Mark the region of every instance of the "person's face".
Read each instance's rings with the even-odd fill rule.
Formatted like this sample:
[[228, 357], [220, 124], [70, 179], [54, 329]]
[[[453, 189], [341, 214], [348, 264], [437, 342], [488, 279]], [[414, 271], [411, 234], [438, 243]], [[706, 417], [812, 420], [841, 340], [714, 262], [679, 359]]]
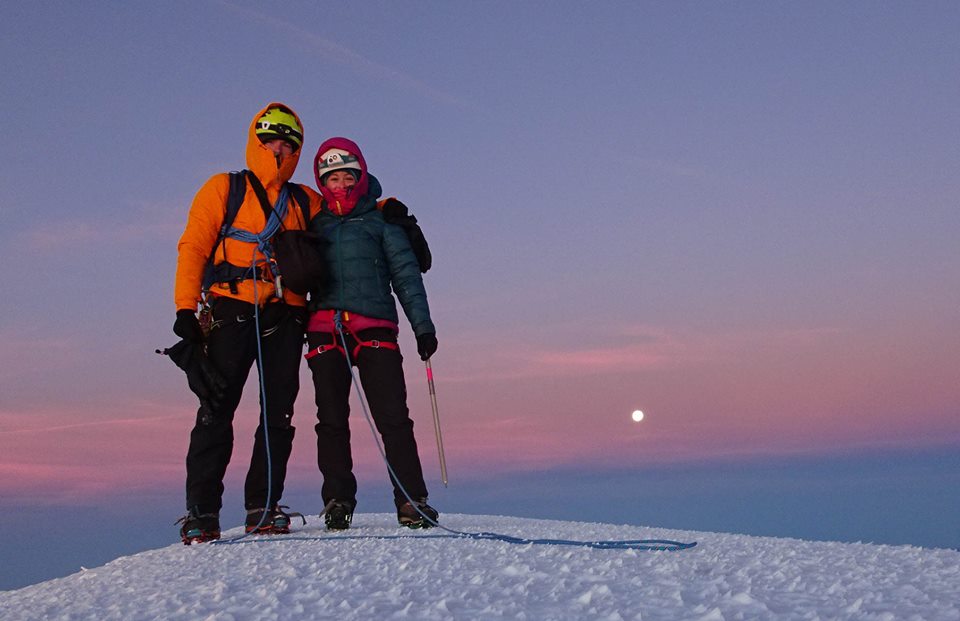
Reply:
[[262, 143], [273, 152], [277, 160], [278, 165], [286, 158], [293, 154], [295, 148], [288, 142], [280, 138], [273, 138]]
[[331, 173], [326, 177], [325, 183], [325, 187], [331, 190], [347, 189], [354, 186], [356, 183], [354, 176], [349, 172], [345, 170], [339, 170]]

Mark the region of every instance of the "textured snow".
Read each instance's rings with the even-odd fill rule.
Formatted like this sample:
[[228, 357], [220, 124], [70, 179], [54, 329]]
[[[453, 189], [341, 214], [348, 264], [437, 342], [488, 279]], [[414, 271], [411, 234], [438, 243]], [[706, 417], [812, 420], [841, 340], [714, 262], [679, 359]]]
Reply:
[[[296, 619], [503, 619], [680, 620], [781, 619], [960, 620], [960, 551], [898, 546], [833, 543], [610, 525], [457, 514], [442, 515], [443, 525], [465, 532], [492, 531], [517, 537], [590, 540], [665, 539], [700, 542], [694, 548], [677, 552], [596, 549], [553, 545], [511, 544], [498, 541], [431, 537], [447, 533], [440, 530], [412, 531], [398, 529], [393, 514], [356, 514], [352, 530], [329, 534], [315, 516], [289, 536], [249, 538], [235, 545], [173, 545], [127, 557], [59, 579], [0, 594], [0, 619], [197, 620]], [[224, 536], [239, 536], [241, 529], [231, 529]]]

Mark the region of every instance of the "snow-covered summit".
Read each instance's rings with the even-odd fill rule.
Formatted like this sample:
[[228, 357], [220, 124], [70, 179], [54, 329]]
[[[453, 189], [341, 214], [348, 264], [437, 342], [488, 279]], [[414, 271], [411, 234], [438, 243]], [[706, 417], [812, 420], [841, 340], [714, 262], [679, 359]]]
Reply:
[[[184, 546], [179, 543], [127, 557], [62, 578], [0, 594], [0, 618], [10, 621], [31, 619], [165, 620], [326, 619], [603, 619], [607, 620], [750, 619], [873, 619], [960, 620], [960, 552], [909, 547], [819, 542], [494, 516], [444, 514], [442, 524], [463, 532], [490, 531], [527, 539], [610, 540], [663, 539], [700, 542], [694, 548], [678, 552], [594, 549], [570, 546], [519, 544], [464, 538], [436, 538], [444, 531], [400, 531], [389, 514], [357, 514], [349, 532], [329, 534], [316, 517], [287, 537], [246, 538], [242, 544]], [[226, 532], [224, 537], [239, 536], [240, 528]]]

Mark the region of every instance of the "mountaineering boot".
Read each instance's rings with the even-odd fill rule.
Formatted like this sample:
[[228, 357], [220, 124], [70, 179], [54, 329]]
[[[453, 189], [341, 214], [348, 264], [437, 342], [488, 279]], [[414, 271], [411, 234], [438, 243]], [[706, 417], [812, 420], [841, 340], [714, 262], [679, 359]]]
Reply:
[[327, 504], [324, 514], [324, 519], [327, 530], [344, 530], [349, 529], [352, 519], [353, 511], [355, 507], [355, 503], [334, 500]]
[[286, 506], [277, 505], [271, 509], [260, 508], [248, 510], [245, 522], [245, 532], [256, 534], [288, 534], [290, 530], [290, 517], [300, 517], [306, 525], [305, 517], [297, 512], [285, 513]]
[[439, 513], [426, 502], [426, 498], [416, 499], [412, 505], [409, 501], [405, 501], [397, 506], [399, 525], [410, 528], [429, 528], [437, 524]]
[[195, 506], [190, 508], [187, 515], [179, 519], [176, 523], [181, 525], [180, 534], [184, 545], [190, 545], [193, 543], [202, 543], [220, 538], [220, 526], [218, 513], [200, 513], [199, 508]]

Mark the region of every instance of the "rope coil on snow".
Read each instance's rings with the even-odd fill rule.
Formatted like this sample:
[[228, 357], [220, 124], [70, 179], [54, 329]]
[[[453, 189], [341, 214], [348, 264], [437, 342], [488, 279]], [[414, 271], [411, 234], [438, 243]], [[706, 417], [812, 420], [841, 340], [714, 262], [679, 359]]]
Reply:
[[452, 534], [437, 534], [367, 535], [319, 535], [315, 536], [287, 535], [240, 540], [242, 538], [223, 540], [214, 543], [230, 544], [235, 543], [264, 543], [297, 541], [383, 540], [416, 539], [466, 539], [496, 541], [520, 545], [546, 545], [580, 547], [594, 549], [617, 550], [676, 551], [688, 549], [696, 546], [698, 542], [683, 542], [661, 539], [647, 539], [596, 541], [583, 541], [559, 539], [532, 539], [487, 532], [472, 533], [459, 531], [443, 527], [438, 527]]

